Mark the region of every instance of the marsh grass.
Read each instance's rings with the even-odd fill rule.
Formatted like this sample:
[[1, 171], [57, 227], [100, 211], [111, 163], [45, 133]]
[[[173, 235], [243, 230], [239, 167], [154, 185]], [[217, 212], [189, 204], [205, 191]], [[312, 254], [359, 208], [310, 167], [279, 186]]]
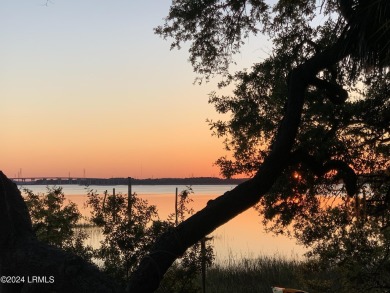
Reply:
[[255, 259], [249, 259], [243, 258], [238, 260], [230, 259], [224, 263], [214, 265], [208, 269], [206, 281], [206, 293], [228, 293], [232, 292], [249, 293], [259, 292], [260, 293], [272, 293], [271, 287], [275, 286], [295, 288], [299, 289], [306, 290], [302, 280], [301, 272], [302, 262], [294, 258], [289, 258], [276, 255], [277, 256], [261, 256]]

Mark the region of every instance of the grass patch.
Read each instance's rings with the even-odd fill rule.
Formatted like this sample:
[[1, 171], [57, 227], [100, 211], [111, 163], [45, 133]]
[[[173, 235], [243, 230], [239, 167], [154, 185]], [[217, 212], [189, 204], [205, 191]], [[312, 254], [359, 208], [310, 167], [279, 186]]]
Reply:
[[214, 265], [208, 269], [206, 281], [206, 292], [210, 293], [217, 292], [229, 293], [231, 292], [250, 293], [257, 292], [272, 293], [271, 287], [276, 286], [294, 288], [306, 290], [299, 273], [302, 266], [302, 262], [294, 259], [289, 259], [279, 256], [262, 256], [255, 259], [246, 259], [244, 258], [239, 260], [229, 259], [226, 264], [220, 264]]

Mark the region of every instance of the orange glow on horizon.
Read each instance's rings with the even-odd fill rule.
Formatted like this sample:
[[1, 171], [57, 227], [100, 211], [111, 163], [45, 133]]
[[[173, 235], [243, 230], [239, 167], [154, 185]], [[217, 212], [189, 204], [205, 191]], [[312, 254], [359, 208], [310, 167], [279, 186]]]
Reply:
[[[95, 3], [89, 0], [78, 3], [77, 10], [72, 2], [62, 1], [44, 8], [30, 0], [3, 2], [2, 11], [2, 62], [0, 95], [2, 99], [0, 110], [1, 137], [0, 152], [0, 169], [9, 177], [53, 177], [81, 177], [85, 176], [105, 178], [116, 177], [153, 178], [172, 177], [220, 177], [219, 169], [212, 164], [225, 153], [222, 140], [212, 136], [206, 119], [223, 120], [229, 117], [217, 115], [214, 107], [208, 103], [209, 93], [218, 89], [218, 77], [200, 86], [193, 83], [196, 77], [186, 51], [170, 51], [168, 42], [155, 35], [152, 30], [161, 23], [169, 9], [169, 2], [155, 0], [153, 14], [145, 1], [122, 1], [114, 5], [108, 2]], [[259, 37], [241, 51], [240, 65], [231, 69], [238, 70], [249, 67], [259, 56], [259, 48], [267, 43], [266, 38]], [[225, 88], [223, 94], [231, 94], [231, 88]]]

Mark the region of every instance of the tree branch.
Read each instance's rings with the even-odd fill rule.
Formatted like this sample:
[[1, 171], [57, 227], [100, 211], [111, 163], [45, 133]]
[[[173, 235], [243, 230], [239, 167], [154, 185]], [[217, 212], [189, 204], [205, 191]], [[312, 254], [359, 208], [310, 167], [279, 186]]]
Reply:
[[311, 84], [322, 90], [324, 90], [324, 93], [329, 100], [333, 103], [337, 105], [340, 105], [344, 103], [348, 98], [348, 92], [339, 85], [336, 83], [332, 83], [318, 78], [314, 78], [311, 82]]
[[152, 292], [157, 289], [164, 274], [175, 260], [183, 254], [186, 249], [217, 228], [256, 204], [264, 194], [268, 191], [287, 164], [300, 122], [306, 87], [315, 77], [318, 72], [330, 66], [348, 55], [344, 42], [345, 38], [341, 37], [337, 43], [322, 52], [316, 54], [310, 59], [292, 71], [288, 81], [288, 100], [285, 115], [269, 156], [265, 160], [254, 177], [214, 200], [209, 202], [206, 207], [158, 239], [151, 251], [141, 262], [138, 268], [133, 274], [127, 288], [127, 292]]
[[357, 192], [357, 176], [353, 169], [349, 165], [343, 161], [339, 160], [329, 160], [324, 163], [320, 162], [314, 157], [300, 150], [293, 153], [291, 162], [294, 164], [302, 163], [310, 169], [316, 176], [321, 177], [331, 170], [337, 170], [340, 176], [343, 180], [346, 187], [347, 193], [350, 197], [354, 196]]

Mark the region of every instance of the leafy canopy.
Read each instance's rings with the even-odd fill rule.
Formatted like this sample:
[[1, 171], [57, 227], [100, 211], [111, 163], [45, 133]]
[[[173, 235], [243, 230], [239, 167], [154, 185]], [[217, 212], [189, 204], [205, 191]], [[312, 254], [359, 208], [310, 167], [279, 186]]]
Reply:
[[[225, 0], [173, 1], [164, 25], [156, 28], [156, 32], [165, 38], [173, 39], [172, 48], [179, 48], [184, 42], [189, 42], [190, 61], [196, 72], [207, 79], [216, 74], [222, 74], [224, 78], [219, 87], [231, 85], [235, 87], [231, 95], [210, 94], [210, 101], [218, 113], [229, 115], [227, 120], [208, 121], [214, 134], [224, 139], [224, 145], [230, 155], [217, 159], [222, 175], [228, 177], [244, 174], [253, 176], [271, 151], [287, 105], [290, 72], [337, 42], [342, 42], [346, 57], [320, 71], [307, 88], [299, 130], [286, 168], [269, 194], [263, 198], [257, 207], [271, 231], [292, 234], [311, 249], [308, 256], [320, 259], [328, 265], [342, 267], [340, 278], [346, 277], [352, 287], [362, 283], [367, 287], [390, 287], [388, 253], [389, 247], [390, 183], [389, 175], [390, 161], [390, 70], [390, 2], [385, 0], [285, 0], [275, 1]], [[272, 53], [261, 62], [253, 64], [252, 69], [229, 73], [229, 66], [247, 38], [261, 33], [268, 36], [273, 43]]]
[[[179, 223], [194, 212], [189, 206], [192, 201], [189, 194], [193, 193], [191, 188], [181, 191], [178, 197], [177, 215], [171, 213], [166, 221], [159, 218], [156, 206], [148, 204], [147, 200], [143, 199], [135, 193], [129, 195], [120, 193], [118, 194], [105, 192], [102, 196], [98, 194], [93, 190], [89, 190], [87, 205], [91, 207], [91, 220], [93, 224], [100, 228], [104, 238], [100, 243], [100, 247], [94, 251], [94, 257], [102, 262], [103, 270], [125, 286], [131, 274], [138, 265], [140, 261], [148, 252], [158, 236], [177, 225], [175, 220], [176, 216]], [[202, 255], [200, 243], [197, 243], [187, 250], [173, 268], [167, 272], [167, 276], [162, 284], [159, 292], [199, 292], [198, 277], [201, 271], [201, 265]], [[208, 244], [205, 251], [205, 259], [210, 266], [214, 257], [212, 247]]]
[[87, 260], [91, 260], [92, 256], [92, 248], [88, 246], [84, 245], [84, 241], [88, 236], [83, 229], [76, 226], [80, 224], [82, 216], [76, 204], [72, 202], [66, 203], [64, 194], [61, 187], [47, 187], [47, 193], [35, 193], [28, 189], [23, 189], [26, 195], [24, 199], [30, 214], [33, 229], [38, 239], [43, 242], [63, 249], [79, 255]]

